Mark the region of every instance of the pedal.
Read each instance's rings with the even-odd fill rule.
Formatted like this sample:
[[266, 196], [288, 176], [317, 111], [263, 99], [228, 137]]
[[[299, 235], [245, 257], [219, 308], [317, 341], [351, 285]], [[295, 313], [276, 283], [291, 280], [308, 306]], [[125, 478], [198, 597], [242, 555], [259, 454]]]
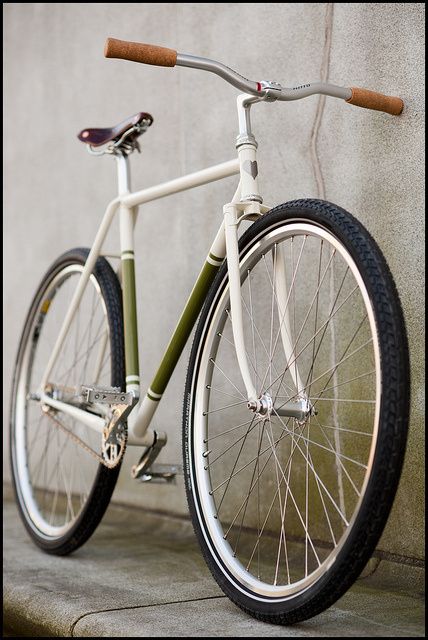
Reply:
[[133, 392], [124, 392], [118, 387], [93, 387], [82, 385], [81, 388], [81, 394], [85, 402], [94, 404], [97, 403], [113, 405], [133, 405], [135, 397]]
[[164, 464], [152, 464], [143, 474], [138, 476], [138, 480], [142, 482], [163, 483], [176, 484], [176, 475], [183, 475], [183, 466], [179, 464], [172, 465]]

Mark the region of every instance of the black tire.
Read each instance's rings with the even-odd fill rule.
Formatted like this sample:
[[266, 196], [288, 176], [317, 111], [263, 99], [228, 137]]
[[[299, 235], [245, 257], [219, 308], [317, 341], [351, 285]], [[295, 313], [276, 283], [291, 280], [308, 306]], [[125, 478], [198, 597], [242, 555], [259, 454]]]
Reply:
[[[207, 493], [211, 486], [210, 496], [214, 490], [210, 480], [197, 480], [205, 477], [197, 458], [201, 453], [194, 441], [199, 443], [195, 416], [197, 401], [198, 383], [201, 389], [207, 375], [201, 369], [214, 347], [209, 347], [210, 326], [214, 326], [216, 310], [220, 305], [228, 286], [226, 263], [222, 265], [210, 290], [197, 327], [190, 358], [185, 389], [183, 419], [183, 450], [186, 492], [193, 526], [205, 559], [216, 581], [227, 596], [244, 611], [263, 621], [278, 624], [291, 624], [305, 620], [325, 610], [341, 597], [355, 581], [372, 555], [386, 523], [397, 489], [404, 457], [408, 425], [410, 382], [407, 336], [401, 306], [393, 279], [384, 258], [374, 240], [360, 222], [344, 210], [329, 202], [307, 199], [281, 204], [255, 222], [241, 237], [239, 247], [242, 261], [261, 240], [274, 230], [284, 228], [296, 222], [308, 223], [327, 231], [339, 241], [355, 262], [369, 296], [376, 324], [380, 354], [381, 388], [379, 422], [372, 467], [369, 473], [365, 491], [354, 521], [341, 547], [339, 542], [335, 561], [320, 574], [309, 586], [286, 597], [273, 597], [257, 593], [233, 572], [233, 560], [226, 558], [226, 553], [232, 553], [232, 542], [229, 543], [230, 551], [223, 549], [218, 541], [225, 528], [220, 522], [221, 532], [216, 539], [216, 524], [208, 522], [209, 518], [220, 510], [209, 511]], [[205, 451], [206, 460], [214, 454]], [[258, 470], [257, 483], [262, 475]], [[254, 486], [250, 479], [250, 493]], [[257, 455], [262, 451], [259, 443]], [[281, 553], [281, 536], [278, 548]]]
[[[90, 471], [89, 488], [79, 511], [73, 512], [74, 519], [70, 516], [70, 524], [61, 535], [49, 534], [35, 522], [30, 512], [35, 509], [29, 507], [24, 496], [28, 495], [28, 489], [24, 491], [17, 463], [17, 423], [18, 407], [24, 406], [17, 390], [26, 365], [28, 372], [24, 385], [29, 391], [32, 368], [37, 360], [37, 353], [40, 337], [44, 333], [41, 306], [46, 303], [45, 297], [54, 280], [60, 283], [53, 291], [45, 315], [49, 314], [51, 307], [55, 307], [55, 296], [67, 278], [64, 274], [69, 270], [78, 269], [84, 265], [89, 252], [87, 248], [76, 248], [65, 253], [56, 260], [44, 276], [31, 304], [25, 323], [18, 352], [14, 374], [10, 418], [10, 456], [13, 482], [19, 513], [28, 532], [34, 542], [47, 553], [59, 555], [69, 554], [81, 546], [92, 534], [100, 522], [107, 508], [119, 474], [121, 463], [111, 470], [92, 458]], [[107, 345], [111, 348], [102, 369], [105, 374], [106, 384], [124, 389], [125, 377], [124, 343], [121, 288], [117, 277], [107, 260], [101, 257], [97, 261], [91, 277], [91, 282], [96, 282], [99, 289], [94, 286], [94, 291], [98, 292], [100, 309], [106, 318], [109, 337]], [[79, 445], [64, 443], [57, 449], [58, 461], [63, 466], [62, 454], [71, 450], [71, 455], [91, 456], [86, 452], [78, 453]], [[51, 519], [55, 516], [60, 493], [59, 480], [56, 489], [55, 506], [51, 507]], [[53, 450], [53, 439], [62, 437], [55, 434], [46, 436], [46, 440]], [[25, 402], [25, 420], [30, 423], [28, 398]], [[24, 464], [28, 467], [27, 434], [25, 440]], [[30, 364], [23, 365], [25, 354], [30, 352]], [[95, 432], [97, 445], [101, 451], [101, 436]], [[75, 499], [70, 478], [70, 502]], [[35, 490], [31, 485], [31, 491], [39, 509]], [[87, 338], [83, 333], [82, 344]], [[62, 434], [65, 443], [68, 436]], [[29, 424], [24, 426], [24, 431], [28, 428]], [[92, 345], [87, 351], [94, 350]], [[87, 461], [83, 457], [83, 466]], [[91, 314], [95, 315], [95, 307]], [[31, 341], [34, 346], [29, 348]], [[55, 431], [55, 426], [49, 427]], [[44, 425], [42, 420], [40, 428]]]

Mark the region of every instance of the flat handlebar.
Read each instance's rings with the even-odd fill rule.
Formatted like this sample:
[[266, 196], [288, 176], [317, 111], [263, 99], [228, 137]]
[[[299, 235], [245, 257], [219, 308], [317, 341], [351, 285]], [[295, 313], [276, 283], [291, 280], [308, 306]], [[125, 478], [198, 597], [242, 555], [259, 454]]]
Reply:
[[181, 54], [172, 49], [153, 45], [108, 38], [105, 45], [104, 54], [106, 58], [118, 58], [141, 63], [167, 67], [182, 66], [200, 69], [215, 73], [240, 90], [255, 96], [262, 97], [272, 100], [280, 100], [287, 101], [296, 100], [316, 94], [322, 94], [343, 99], [348, 103], [365, 108], [382, 111], [394, 115], [398, 115], [402, 112], [404, 104], [401, 98], [384, 95], [370, 90], [354, 87], [342, 87], [323, 82], [307, 83], [291, 88], [284, 87], [277, 83], [265, 81], [258, 82], [249, 80], [220, 62], [197, 56], [186, 54]]

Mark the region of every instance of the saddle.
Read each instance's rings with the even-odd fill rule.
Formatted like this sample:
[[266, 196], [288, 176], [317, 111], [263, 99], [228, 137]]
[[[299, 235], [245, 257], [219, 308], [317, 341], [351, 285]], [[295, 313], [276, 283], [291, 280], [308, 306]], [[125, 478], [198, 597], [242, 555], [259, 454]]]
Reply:
[[79, 140], [94, 147], [100, 146], [112, 141], [118, 141], [128, 131], [135, 129], [127, 138], [127, 142], [134, 142], [153, 123], [153, 118], [149, 113], [139, 112], [116, 125], [110, 128], [87, 128], [82, 130], [77, 136]]

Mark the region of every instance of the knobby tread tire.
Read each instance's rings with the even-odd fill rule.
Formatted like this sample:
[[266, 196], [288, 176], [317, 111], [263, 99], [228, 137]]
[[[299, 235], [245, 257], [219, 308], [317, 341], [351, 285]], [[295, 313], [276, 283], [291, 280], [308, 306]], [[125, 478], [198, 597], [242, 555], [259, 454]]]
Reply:
[[[84, 265], [89, 253], [88, 248], [75, 248], [61, 255], [52, 265], [43, 278], [33, 300], [25, 322], [17, 357], [13, 383], [10, 432], [10, 455], [13, 484], [19, 513], [28, 532], [35, 543], [48, 554], [66, 555], [76, 550], [88, 540], [99, 524], [109, 504], [121, 467], [121, 462], [111, 470], [100, 464], [89, 496], [81, 513], [70, 531], [60, 538], [49, 540], [37, 535], [29, 523], [25, 508], [21, 503], [20, 494], [14, 471], [13, 429], [14, 413], [14, 400], [21, 359], [33, 318], [48, 283], [64, 268], [73, 264]], [[99, 284], [106, 308], [110, 332], [111, 360], [111, 385], [125, 389], [125, 361], [122, 304], [122, 291], [118, 278], [106, 258], [99, 257], [92, 272]]]
[[404, 459], [409, 412], [410, 378], [408, 347], [405, 325], [399, 297], [389, 268], [375, 241], [361, 223], [344, 209], [326, 201], [311, 199], [301, 199], [279, 205], [255, 222], [242, 236], [239, 243], [240, 256], [247, 251], [256, 237], [278, 225], [297, 219], [314, 223], [327, 229], [347, 248], [361, 273], [375, 313], [381, 356], [381, 379], [382, 387], [379, 432], [372, 471], [363, 502], [354, 525], [333, 566], [303, 593], [281, 602], [256, 601], [236, 588], [226, 567], [219, 569], [220, 558], [213, 559], [206, 543], [197, 509], [197, 488], [191, 472], [192, 405], [197, 376], [198, 356], [201, 352], [207, 320], [218, 297], [218, 288], [225, 285], [227, 268], [224, 262], [213, 283], [202, 311], [195, 335], [190, 358], [185, 389], [183, 417], [183, 452], [186, 493], [193, 526], [204, 556], [213, 576], [226, 595], [239, 607], [257, 619], [275, 624], [291, 624], [300, 622], [321, 613], [339, 599], [355, 581], [372, 555], [384, 528], [394, 500]]

